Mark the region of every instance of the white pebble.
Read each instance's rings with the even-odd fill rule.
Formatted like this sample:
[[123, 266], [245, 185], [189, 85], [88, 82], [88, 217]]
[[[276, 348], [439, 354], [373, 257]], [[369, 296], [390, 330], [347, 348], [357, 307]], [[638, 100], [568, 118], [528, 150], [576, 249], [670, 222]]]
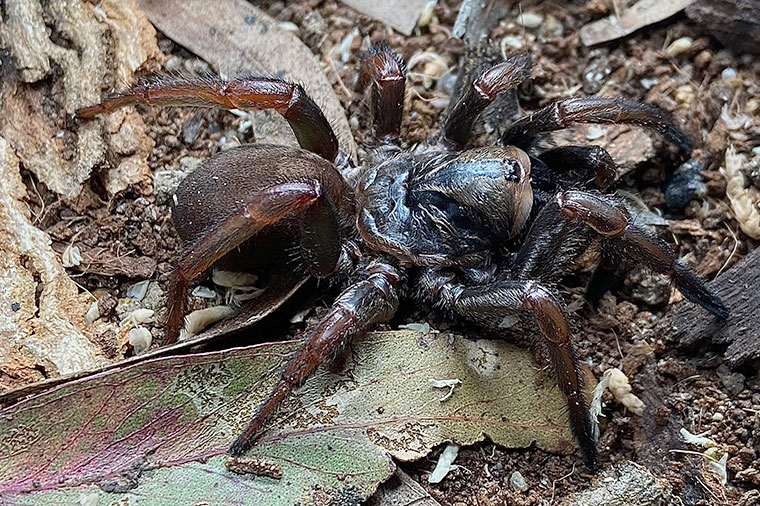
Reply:
[[63, 266], [68, 268], [73, 267], [80, 265], [82, 258], [79, 248], [76, 246], [71, 245], [67, 246], [62, 255], [62, 262]]
[[99, 312], [98, 302], [94, 301], [90, 306], [85, 316], [85, 322], [89, 324], [94, 322], [96, 320], [101, 316]]
[[524, 478], [519, 471], [514, 471], [510, 477], [510, 482], [511, 486], [517, 490], [523, 491], [523, 492], [528, 490], [528, 485]]
[[641, 78], [640, 83], [644, 88], [648, 90], [658, 83], [658, 78]]
[[724, 416], [722, 413], [718, 412], [717, 412], [712, 416], [712, 420], [715, 421], [720, 421], [724, 420]]
[[205, 286], [196, 286], [191, 293], [192, 296], [202, 298], [209, 299], [213, 299], [217, 296], [216, 292]]
[[134, 299], [139, 301], [144, 298], [150, 283], [150, 280], [146, 280], [134, 284], [129, 287], [126, 292], [126, 296]]
[[589, 140], [595, 140], [600, 138], [606, 135], [606, 128], [601, 126], [596, 125], [592, 125], [588, 127], [586, 137]]
[[140, 354], [148, 350], [152, 343], [152, 335], [148, 329], [141, 327], [136, 327], [128, 332], [129, 344], [134, 348], [135, 354]]
[[518, 15], [516, 23], [527, 28], [536, 28], [542, 24], [543, 20], [543, 16], [535, 13], [529, 12]]
[[692, 47], [693, 43], [693, 39], [690, 37], [682, 37], [672, 42], [665, 50], [666, 55], [672, 57], [682, 54], [688, 51]]
[[738, 73], [736, 69], [732, 68], [725, 68], [721, 73], [721, 79], [724, 83], [733, 85], [737, 83], [738, 77]]

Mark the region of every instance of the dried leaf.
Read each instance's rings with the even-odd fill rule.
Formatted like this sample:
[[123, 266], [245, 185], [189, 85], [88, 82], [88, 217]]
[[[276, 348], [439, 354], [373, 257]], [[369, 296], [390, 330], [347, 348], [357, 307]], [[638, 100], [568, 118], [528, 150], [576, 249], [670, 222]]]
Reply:
[[[146, 12], [152, 23], [171, 39], [204, 59], [221, 75], [228, 78], [251, 73], [266, 76], [274, 76], [302, 84], [307, 92], [322, 109], [338, 138], [342, 149], [354, 158], [356, 153], [356, 146], [344, 111], [329, 81], [322, 71], [321, 63], [296, 36], [280, 27], [278, 22], [244, 0], [226, 0], [224, 9], [215, 9], [212, 16], [208, 15], [208, 3], [204, 0], [139, 0], [139, 4]], [[252, 113], [257, 142], [297, 145], [292, 131], [285, 121], [272, 111], [261, 111]]]
[[379, 3], [373, 0], [342, 0], [343, 3], [364, 14], [377, 20], [385, 23], [401, 33], [407, 35], [411, 35], [412, 31], [423, 13], [429, 0], [389, 0]]
[[676, 14], [696, 0], [674, 0], [665, 2], [658, 0], [641, 0], [623, 12], [619, 18], [614, 14], [606, 18], [589, 23], [582, 27], [580, 31], [580, 37], [583, 44], [589, 46], [617, 39], [630, 34], [639, 29], [663, 20]]
[[[511, 447], [537, 446], [551, 451], [567, 452], [573, 449], [561, 394], [533, 365], [529, 352], [501, 342], [458, 339], [450, 346], [447, 340], [421, 337], [417, 332], [400, 331], [369, 334], [349, 348], [344, 371], [336, 375], [323, 366], [285, 404], [258, 444], [244, 456], [283, 473], [281, 479], [236, 474], [225, 468], [224, 455], [231, 440], [241, 430], [271, 389], [283, 363], [299, 342], [275, 343], [219, 352], [156, 359], [70, 383], [0, 411], [0, 494], [14, 504], [76, 503], [81, 496], [98, 496], [102, 504], [138, 500], [140, 504], [193, 503], [199, 501], [262, 505], [315, 504], [366, 499], [395, 469], [390, 457], [406, 460], [423, 457], [436, 445], [452, 440], [464, 446], [482, 440], [486, 434], [495, 442]], [[442, 404], [427, 383], [429, 375], [463, 377], [460, 394]]]

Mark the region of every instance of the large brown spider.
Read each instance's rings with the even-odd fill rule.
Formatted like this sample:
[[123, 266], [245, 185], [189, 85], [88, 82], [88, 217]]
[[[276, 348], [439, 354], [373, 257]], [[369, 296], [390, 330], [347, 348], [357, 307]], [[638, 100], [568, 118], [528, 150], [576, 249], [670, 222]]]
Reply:
[[219, 260], [257, 264], [262, 256], [281, 256], [286, 248], [296, 246], [301, 267], [316, 278], [337, 277], [346, 286], [304, 345], [288, 362], [276, 387], [229, 451], [237, 456], [252, 445], [265, 422], [283, 400], [321, 364], [331, 360], [349, 340], [393, 316], [401, 294], [452, 311], [476, 323], [495, 327], [507, 317], [533, 316], [560, 387], [567, 401], [570, 425], [588, 468], [596, 467], [598, 455], [569, 324], [555, 284], [588, 251], [594, 247], [608, 270], [616, 260], [633, 259], [658, 272], [670, 275], [685, 296], [721, 318], [728, 317], [728, 309], [700, 278], [677, 260], [670, 246], [634, 224], [626, 206], [612, 194], [600, 192], [614, 181], [614, 162], [604, 148], [570, 145], [528, 155], [538, 135], [579, 123], [626, 123], [652, 128], [683, 150], [691, 149], [688, 138], [663, 111], [653, 106], [629, 100], [593, 97], [561, 100], [524, 117], [507, 127], [498, 146], [465, 148], [475, 119], [490, 103], [530, 77], [531, 56], [520, 53], [485, 71], [466, 89], [443, 124], [441, 136], [414, 153], [403, 149], [400, 135], [406, 74], [402, 60], [384, 44], [377, 44], [363, 58], [359, 84], [368, 86], [376, 144], [370, 159], [357, 169], [338, 148], [337, 138], [319, 107], [308, 97], [301, 86], [277, 79], [248, 77], [225, 81], [214, 79], [165, 79], [138, 86], [77, 113], [83, 119], [129, 104], [216, 106], [253, 110], [274, 109], [290, 123], [301, 148], [247, 144], [217, 154], [185, 179], [177, 191], [172, 212], [176, 229], [186, 244], [170, 280], [168, 340], [175, 341], [183, 324], [188, 283]]

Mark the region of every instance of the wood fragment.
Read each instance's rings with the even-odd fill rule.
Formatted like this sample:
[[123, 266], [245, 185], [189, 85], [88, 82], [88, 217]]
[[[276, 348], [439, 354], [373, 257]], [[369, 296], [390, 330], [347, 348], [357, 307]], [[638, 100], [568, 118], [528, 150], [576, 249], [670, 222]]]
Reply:
[[652, 0], [641, 0], [623, 12], [619, 18], [614, 14], [606, 18], [589, 23], [582, 27], [580, 31], [580, 39], [584, 45], [589, 46], [611, 41], [628, 35], [643, 27], [656, 23], [676, 14], [696, 0], [674, 0], [670, 1]]
[[760, 12], [760, 0], [700, 0], [686, 8], [687, 17], [714, 36], [722, 43], [735, 51], [756, 54], [760, 54]]
[[760, 340], [756, 329], [760, 328], [760, 312], [756, 311], [760, 304], [760, 293], [757, 289], [760, 284], [760, 250], [756, 249], [744, 259], [716, 279], [708, 284], [722, 299], [731, 311], [727, 321], [722, 321], [711, 315], [698, 306], [690, 302], [679, 304], [672, 313], [663, 320], [661, 330], [666, 339], [682, 348], [698, 346], [714, 345], [725, 349], [724, 356], [729, 366], [738, 367], [750, 361], [760, 359]]

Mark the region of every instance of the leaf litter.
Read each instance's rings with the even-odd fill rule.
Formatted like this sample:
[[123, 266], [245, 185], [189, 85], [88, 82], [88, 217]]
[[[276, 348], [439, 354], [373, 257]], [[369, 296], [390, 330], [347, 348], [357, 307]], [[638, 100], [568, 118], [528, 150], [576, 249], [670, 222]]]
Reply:
[[[565, 453], [574, 449], [561, 394], [534, 365], [529, 352], [506, 343], [457, 339], [452, 346], [443, 338], [423, 337], [413, 330], [371, 333], [349, 347], [343, 370], [336, 374], [323, 365], [286, 403], [243, 463], [224, 464], [227, 447], [266, 397], [287, 357], [301, 341], [261, 345], [210, 353], [154, 359], [71, 382], [0, 411], [0, 490], [7, 504], [49, 504], [75, 500], [82, 494], [98, 494], [103, 501], [137, 500], [142, 504], [165, 504], [165, 497], [205, 499], [211, 502], [235, 499], [241, 504], [272, 505], [317, 503], [319, 497], [335, 500], [350, 493], [365, 500], [394, 470], [393, 458], [405, 461], [421, 458], [442, 442], [469, 445], [486, 438], [508, 447], [536, 446], [549, 451]], [[459, 394], [442, 403], [429, 387], [429, 376], [462, 377]], [[241, 469], [264, 469], [283, 477], [276, 480], [262, 472], [240, 475]], [[479, 359], [485, 352], [498, 354], [492, 362]]]

